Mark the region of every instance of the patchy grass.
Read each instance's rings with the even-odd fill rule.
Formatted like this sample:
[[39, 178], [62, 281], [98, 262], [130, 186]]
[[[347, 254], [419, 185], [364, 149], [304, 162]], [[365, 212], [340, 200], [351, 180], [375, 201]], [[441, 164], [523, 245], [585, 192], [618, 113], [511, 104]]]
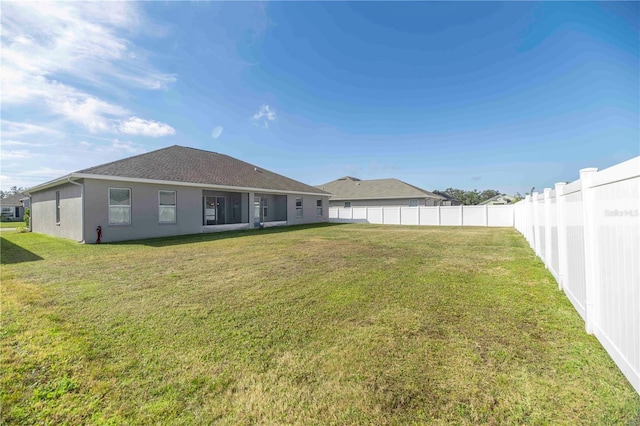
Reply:
[[1, 223], [0, 221], [0, 229], [5, 228], [13, 228], [26, 227], [26, 223], [23, 221], [16, 221], [6, 222], [2, 221]]
[[0, 393], [3, 423], [84, 424], [424, 424], [632, 424], [639, 421], [640, 399], [593, 336], [586, 335], [580, 318], [520, 235], [511, 229], [402, 227], [359, 225], [329, 225], [203, 235], [108, 245], [83, 245], [38, 234], [2, 234], [2, 316]]

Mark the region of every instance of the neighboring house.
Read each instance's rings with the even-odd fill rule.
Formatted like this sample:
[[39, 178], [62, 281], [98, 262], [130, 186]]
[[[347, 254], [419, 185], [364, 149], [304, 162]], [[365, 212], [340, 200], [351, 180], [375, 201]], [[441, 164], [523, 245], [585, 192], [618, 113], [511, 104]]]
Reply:
[[444, 198], [444, 201], [439, 205], [444, 206], [458, 206], [462, 204], [462, 203], [444, 192], [436, 190], [432, 192]]
[[97, 228], [101, 226], [102, 242], [108, 242], [270, 226], [328, 222], [328, 194], [316, 188], [222, 154], [180, 146], [174, 146], [78, 171], [32, 188], [25, 192], [31, 197], [31, 231], [92, 243], [97, 240]]
[[485, 201], [480, 203], [480, 205], [501, 205], [514, 204], [518, 200], [514, 197], [509, 195], [503, 194], [502, 195], [498, 195], [491, 198]]
[[19, 193], [5, 198], [0, 199], [1, 216], [3, 220], [18, 221], [22, 221], [24, 218], [24, 207], [21, 199], [25, 197], [24, 194]]
[[392, 206], [431, 206], [444, 205], [446, 198], [396, 179], [361, 180], [357, 178], [347, 176], [315, 187], [332, 194], [329, 200], [330, 207], [360, 207], [365, 206], [369, 207]]

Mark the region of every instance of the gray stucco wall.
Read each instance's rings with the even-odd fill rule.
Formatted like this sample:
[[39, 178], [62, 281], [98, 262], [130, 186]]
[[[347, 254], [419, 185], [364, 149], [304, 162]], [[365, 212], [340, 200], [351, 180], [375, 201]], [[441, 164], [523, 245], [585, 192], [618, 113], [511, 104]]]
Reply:
[[[81, 228], [82, 214], [81, 189], [79, 186], [68, 183], [32, 194], [31, 223], [32, 232], [41, 233], [75, 240], [79, 241], [82, 240], [82, 232]], [[56, 224], [56, 192], [60, 192], [60, 222]]]
[[[202, 189], [191, 187], [123, 182], [95, 180], [86, 179], [85, 184], [85, 237], [87, 243], [95, 243], [97, 236], [96, 230], [97, 226], [102, 226], [102, 242], [109, 242], [199, 233], [202, 232]], [[131, 225], [109, 225], [108, 206], [109, 188], [131, 188]], [[176, 191], [176, 223], [159, 223], [158, 190]]]
[[[329, 205], [329, 197], [319, 195], [315, 196], [309, 195], [302, 195], [298, 196], [294, 195], [287, 195], [287, 218], [288, 225], [329, 222], [329, 216], [328, 211]], [[296, 218], [296, 198], [302, 198], [303, 216], [302, 218]], [[322, 200], [323, 212], [322, 216], [317, 216], [316, 212], [317, 200]]]
[[344, 200], [340, 201], [332, 200], [330, 201], [331, 207], [344, 207], [345, 201], [351, 201], [351, 207], [379, 207], [383, 206], [408, 207], [410, 200], [418, 200], [418, 206], [432, 206], [436, 205], [433, 199], [427, 198], [403, 198], [401, 199], [389, 199], [367, 200]]

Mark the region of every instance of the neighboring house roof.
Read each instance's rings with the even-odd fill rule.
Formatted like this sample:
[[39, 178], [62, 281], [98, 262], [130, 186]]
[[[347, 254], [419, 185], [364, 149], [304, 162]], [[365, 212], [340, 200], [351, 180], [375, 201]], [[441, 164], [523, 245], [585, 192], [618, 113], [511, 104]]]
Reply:
[[480, 203], [480, 205], [502, 204], [512, 204], [516, 202], [516, 198], [512, 196], [503, 194], [504, 195], [498, 195], [491, 198]]
[[[81, 170], [57, 180], [61, 181], [68, 178], [125, 178], [134, 181], [156, 181], [175, 182], [205, 186], [228, 187], [269, 191], [305, 193], [328, 195], [324, 192], [314, 187], [272, 172], [223, 154], [192, 148], [175, 145], [166, 148]], [[29, 189], [30, 193], [51, 186], [52, 182]]]
[[19, 193], [19, 194], [12, 195], [8, 197], [0, 199], [0, 205], [7, 207], [8, 206], [13, 206], [17, 207], [19, 206], [23, 206], [21, 199], [25, 198], [24, 194]]
[[357, 178], [347, 176], [321, 185], [315, 186], [332, 194], [331, 200], [352, 200], [375, 199], [431, 198], [443, 200], [446, 199], [441, 196], [414, 186], [394, 178], [369, 180], [361, 180]]

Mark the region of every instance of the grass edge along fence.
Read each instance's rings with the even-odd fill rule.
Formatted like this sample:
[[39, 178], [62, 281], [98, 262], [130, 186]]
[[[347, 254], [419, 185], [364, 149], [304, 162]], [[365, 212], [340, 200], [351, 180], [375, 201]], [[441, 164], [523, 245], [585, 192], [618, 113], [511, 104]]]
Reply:
[[515, 228], [522, 233], [584, 320], [587, 333], [594, 334], [635, 389], [640, 395], [640, 156], [601, 171], [591, 168], [580, 170], [580, 179], [570, 183], [556, 183], [554, 189], [547, 188], [541, 193], [535, 192], [514, 205]]

